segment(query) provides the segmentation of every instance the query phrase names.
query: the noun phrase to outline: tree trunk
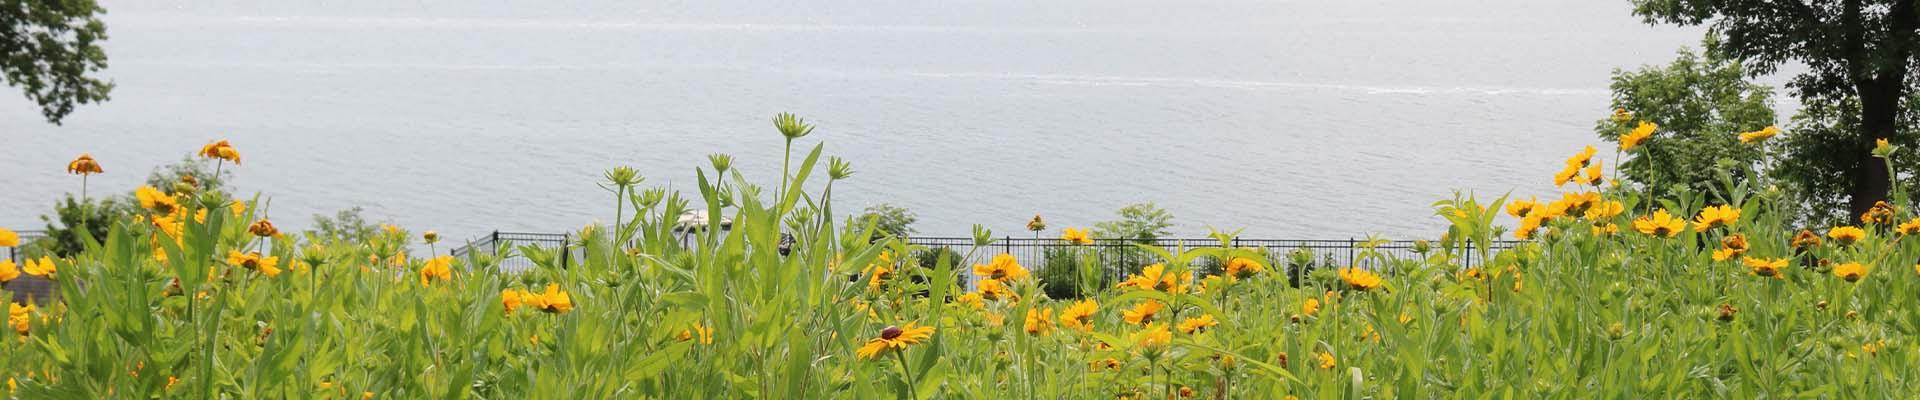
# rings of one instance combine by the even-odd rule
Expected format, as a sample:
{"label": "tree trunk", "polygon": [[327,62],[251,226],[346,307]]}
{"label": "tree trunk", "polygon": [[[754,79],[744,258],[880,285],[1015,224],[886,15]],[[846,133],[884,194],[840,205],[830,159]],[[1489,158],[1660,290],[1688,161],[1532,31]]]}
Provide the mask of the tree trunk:
{"label": "tree trunk", "polygon": [[1868,211],[1875,203],[1889,199],[1890,181],[1886,161],[1871,154],[1877,140],[1891,138],[1895,132],[1901,98],[1904,91],[1904,78],[1896,75],[1863,81],[1857,88],[1861,102],[1861,116],[1854,153],[1858,161],[1849,173],[1852,183],[1849,206],[1852,216],[1857,217]]}

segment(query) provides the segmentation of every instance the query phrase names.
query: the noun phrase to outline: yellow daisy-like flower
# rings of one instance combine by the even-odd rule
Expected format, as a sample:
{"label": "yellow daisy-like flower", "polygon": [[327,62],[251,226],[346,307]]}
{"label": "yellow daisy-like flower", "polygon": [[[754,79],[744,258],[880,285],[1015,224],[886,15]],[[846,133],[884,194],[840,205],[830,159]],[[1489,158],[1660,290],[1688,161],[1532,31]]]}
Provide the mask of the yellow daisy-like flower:
{"label": "yellow daisy-like flower", "polygon": [[1882,138],[1875,140],[1875,146],[1871,152],[1874,155],[1880,157],[1885,157],[1895,149],[1890,143],[1888,139]]}
{"label": "yellow daisy-like flower", "polygon": [[1516,200],[1510,203],[1506,206],[1506,210],[1509,215],[1515,218],[1525,218],[1541,204],[1536,199],[1528,199],[1524,200]]}
{"label": "yellow daisy-like flower", "polygon": [[31,325],[32,315],[35,309],[34,305],[30,304],[10,303],[8,323],[19,335],[24,336],[29,334]]}
{"label": "yellow daisy-like flower", "polygon": [[568,313],[574,305],[569,294],[561,290],[558,284],[550,283],[544,293],[528,293],[526,301],[528,305],[546,312],[560,314]]}
{"label": "yellow daisy-like flower", "polygon": [[1123,312],[1123,320],[1130,324],[1141,325],[1145,325],[1153,322],[1156,316],[1164,307],[1163,303],[1153,300],[1146,300]]}
{"label": "yellow daisy-like flower", "polygon": [[1714,261],[1726,261],[1744,255],[1748,249],[1748,244],[1743,234],[1733,234],[1726,237],[1722,240],[1723,247],[1712,254]]}
{"label": "yellow daisy-like flower", "polygon": [[514,312],[532,300],[535,295],[523,289],[514,289],[508,288],[501,290],[501,299],[505,313],[510,314]]}
{"label": "yellow daisy-like flower", "polygon": [[1578,216],[1583,215],[1592,208],[1600,204],[1602,199],[1597,192],[1587,192],[1573,193],[1564,193],[1562,198],[1548,207],[1550,218],[1565,215],[1571,215]]}
{"label": "yellow daisy-like flower", "polygon": [[1151,324],[1135,334],[1135,340],[1139,347],[1147,351],[1157,351],[1162,350],[1171,344],[1172,337],[1171,332],[1164,324]]}
{"label": "yellow daisy-like flower", "polygon": [[1699,232],[1704,232],[1711,229],[1724,226],[1731,226],[1737,223],[1741,215],[1740,209],[1725,205],[1705,207],[1695,219],[1695,230]]}
{"label": "yellow daisy-like flower", "polygon": [[1017,258],[1009,254],[1003,253],[995,256],[989,264],[975,264],[972,269],[975,274],[990,280],[1003,281],[1015,281],[1024,279],[1030,276],[1030,272],[1019,264]]}
{"label": "yellow daisy-like flower", "polygon": [[87,153],[83,153],[74,160],[70,161],[66,169],[69,174],[83,175],[99,174],[103,172],[98,162]]}
{"label": "yellow daisy-like flower", "polygon": [[1092,319],[1098,308],[1098,303],[1092,299],[1087,299],[1075,303],[1060,312],[1058,317],[1060,324],[1068,328],[1084,332],[1090,332],[1093,330]]}
{"label": "yellow daisy-like flower", "polygon": [[1620,147],[1620,151],[1630,151],[1642,144],[1652,136],[1658,128],[1657,124],[1643,121],[1633,129],[1623,134],[1619,137]]}
{"label": "yellow daisy-like flower", "polygon": [[1584,148],[1581,152],[1566,160],[1566,164],[1569,166],[1586,167],[1593,158],[1596,153],[1596,149],[1590,145]]}
{"label": "yellow daisy-like flower", "polygon": [[706,345],[712,344],[713,340],[713,331],[708,327],[704,325],[696,323],[690,328],[680,332],[675,336],[675,340],[684,342],[694,340],[697,336],[699,344]]}
{"label": "yellow daisy-like flower", "polygon": [[1314,316],[1321,307],[1321,303],[1318,299],[1309,297],[1301,304],[1301,311],[1304,316]]}
{"label": "yellow daisy-like flower", "polygon": [[1178,325],[1178,329],[1183,333],[1189,335],[1203,332],[1207,329],[1212,327],[1218,325],[1218,321],[1210,314],[1202,314],[1201,316],[1188,318],[1184,320]]}
{"label": "yellow daisy-like flower", "polygon": [[1822,240],[1819,236],[1809,229],[1804,229],[1794,236],[1790,243],[1795,249],[1805,249],[1811,247],[1821,246]]}
{"label": "yellow daisy-like flower", "polygon": [[1762,277],[1770,277],[1778,279],[1783,279],[1783,271],[1788,265],[1790,260],[1786,258],[1769,259],[1750,257],[1743,258],[1743,264],[1750,268],[1753,274]]}
{"label": "yellow daisy-like flower", "polygon": [[30,275],[44,277],[51,279],[57,274],[57,268],[53,260],[50,257],[44,256],[37,261],[28,258],[23,268],[24,272]]}
{"label": "yellow daisy-like flower", "polygon": [[1660,209],[1650,216],[1643,216],[1636,218],[1633,224],[1636,230],[1646,235],[1670,238],[1676,236],[1685,228],[1686,224],[1684,218],[1675,218],[1664,209]]}
{"label": "yellow daisy-like flower", "polygon": [[198,155],[204,158],[215,159],[220,159],[232,162],[237,165],[241,165],[241,155],[230,144],[227,140],[219,140],[219,141],[205,145],[201,149]]}
{"label": "yellow daisy-like flower", "polygon": [[1372,272],[1353,267],[1348,267],[1338,271],[1338,277],[1351,288],[1358,290],[1369,290],[1380,287],[1383,283],[1383,279],[1378,275]]}
{"label": "yellow daisy-like flower", "polygon": [[1620,229],[1617,224],[1609,223],[1599,223],[1591,227],[1592,234],[1596,236],[1608,236],[1618,234]]}
{"label": "yellow daisy-like flower", "polygon": [[1045,336],[1051,333],[1053,329],[1053,310],[1048,308],[1037,308],[1030,310],[1027,314],[1023,326],[1023,330],[1030,335]]}
{"label": "yellow daisy-like flower", "polygon": [[1625,209],[1624,204],[1618,201],[1602,201],[1588,208],[1584,214],[1585,219],[1598,221],[1609,219],[1624,213]]}
{"label": "yellow daisy-like flower", "polygon": [[870,340],[856,351],[860,359],[872,359],[892,351],[905,350],[909,346],[923,342],[935,332],[935,328],[930,326],[917,326],[917,322],[908,322],[904,327],[896,326],[890,326],[882,330],[878,337]]}
{"label": "yellow daisy-like flower", "polygon": [[451,265],[453,261],[453,257],[449,256],[439,256],[427,261],[425,265],[419,272],[421,282],[423,286],[429,285],[433,281],[446,281],[452,279],[452,274]]}
{"label": "yellow daisy-like flower", "polygon": [[0,228],[0,248],[8,248],[20,246],[20,239],[17,232],[4,228]]}
{"label": "yellow daisy-like flower", "polygon": [[1166,293],[1180,293],[1182,288],[1186,284],[1191,283],[1192,277],[1168,272],[1163,264],[1156,263],[1143,268],[1139,274],[1130,276],[1129,278],[1117,285],[1117,287],[1160,291]]}
{"label": "yellow daisy-like flower", "polygon": [[1513,233],[1516,239],[1521,240],[1531,240],[1537,232],[1544,224],[1546,219],[1543,215],[1535,214],[1531,214],[1522,219],[1520,224]]}
{"label": "yellow daisy-like flower", "polygon": [[1599,186],[1605,182],[1603,162],[1599,160],[1595,160],[1591,164],[1585,171],[1586,176],[1584,182],[1591,186]]}
{"label": "yellow daisy-like flower", "polygon": [[1333,369],[1336,365],[1336,359],[1330,352],[1318,352],[1314,355],[1317,362],[1316,366],[1321,369]]}
{"label": "yellow daisy-like flower", "polygon": [[1061,239],[1076,245],[1090,245],[1094,243],[1089,234],[1088,229],[1064,228],[1062,234]]}
{"label": "yellow daisy-like flower", "polygon": [[1897,232],[1903,235],[1907,235],[1920,234],[1920,218],[1915,218],[1899,225],[1896,229]]}
{"label": "yellow daisy-like flower", "polygon": [[280,231],[267,219],[261,219],[248,226],[249,233],[259,237],[274,237],[279,235]]}
{"label": "yellow daisy-like flower", "polygon": [[140,206],[144,209],[150,210],[157,214],[165,215],[172,214],[181,208],[176,198],[165,193],[154,187],[144,185],[136,189],[135,194],[136,200]]}
{"label": "yellow daisy-like flower", "polygon": [[890,265],[884,264],[872,264],[863,273],[868,276],[868,286],[870,291],[880,292],[887,281],[892,275],[893,269]]}
{"label": "yellow daisy-like flower", "polygon": [[1229,260],[1225,268],[1226,275],[1231,278],[1238,279],[1244,279],[1262,271],[1264,267],[1261,263],[1255,260],[1247,258],[1234,257]]}
{"label": "yellow daisy-like flower", "polygon": [[230,251],[227,260],[229,264],[260,272],[270,277],[277,276],[281,271],[278,267],[278,256],[262,257],[259,252],[241,253],[237,251]]}
{"label": "yellow daisy-like flower", "polygon": [[1011,290],[1007,285],[997,280],[984,280],[977,283],[978,289],[977,291],[984,300],[1003,301],[1019,301],[1019,295]]}
{"label": "yellow daisy-like flower", "polygon": [[1779,134],[1780,130],[1775,126],[1768,126],[1762,129],[1754,131],[1740,133],[1738,136],[1740,143],[1747,144],[1751,144],[1760,143]]}
{"label": "yellow daisy-like flower", "polygon": [[1869,210],[1861,215],[1860,219],[1864,225],[1890,225],[1894,220],[1897,212],[1894,207],[1884,201],[1877,201]]}
{"label": "yellow daisy-like flower", "polygon": [[1581,165],[1575,164],[1570,162],[1559,172],[1555,174],[1553,179],[1556,187],[1561,187],[1573,181],[1578,176],[1581,171]]}
{"label": "yellow daisy-like flower", "polygon": [[18,278],[22,273],[12,259],[0,258],[0,283],[10,282]]}
{"label": "yellow daisy-like flower", "polygon": [[1625,123],[1631,121],[1633,117],[1631,113],[1624,108],[1615,108],[1611,116],[1612,121],[1616,123]]}
{"label": "yellow daisy-like flower", "polygon": [[1827,236],[1842,245],[1849,245],[1865,238],[1867,234],[1863,229],[1851,226],[1839,226],[1830,229]]}
{"label": "yellow daisy-like flower", "polygon": [[968,292],[957,297],[957,302],[968,306],[976,310],[984,309],[985,305],[983,296],[979,293],[973,292]]}
{"label": "yellow daisy-like flower", "polygon": [[1832,273],[1836,276],[1848,282],[1857,282],[1869,272],[1862,264],[1855,262],[1848,262],[1834,266]]}

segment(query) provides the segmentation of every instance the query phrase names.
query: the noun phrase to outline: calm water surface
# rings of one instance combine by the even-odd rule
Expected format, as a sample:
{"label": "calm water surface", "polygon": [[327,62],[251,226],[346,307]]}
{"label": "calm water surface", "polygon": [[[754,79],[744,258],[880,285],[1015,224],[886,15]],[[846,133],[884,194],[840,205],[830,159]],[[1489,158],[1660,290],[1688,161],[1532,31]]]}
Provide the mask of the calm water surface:
{"label": "calm water surface", "polygon": [[1441,224],[1428,205],[1458,189],[1477,189],[1485,198],[1509,191],[1544,193],[1561,158],[1594,139],[1590,126],[1608,112],[1607,75],[1614,68],[1664,62],[1699,38],[1698,30],[1646,26],[1630,15],[1625,0],[1006,1],[1002,0],[913,2],[569,1],[170,1],[108,0],[114,101],[81,109],[63,126],[48,126],[14,90],[0,97],[0,226],[33,229],[58,195],[79,190],[79,179],[59,173],[68,159],[90,151],[108,170],[91,187],[130,189],[152,169],[218,138],[228,138],[247,156],[235,184],[272,197],[271,213],[282,227],[303,228],[312,214],[361,205],[370,217],[462,238],[497,229],[554,231],[612,218],[612,198],[594,184],[606,167],[632,164],[654,183],[694,192],[693,170],[712,152],[732,153],[749,176],[776,180],[781,139],[766,120],[782,110],[799,113],[820,126],[803,144],[826,143],[828,153],[852,160],[858,174],[835,189],[842,210],[887,201],[919,212],[922,234],[962,234],[975,222],[1012,235],[1036,212],[1055,226],[1086,226],[1128,203],[1154,201],[1176,213],[1180,236],[1199,236],[1211,225],[1262,237],[1432,236]]}

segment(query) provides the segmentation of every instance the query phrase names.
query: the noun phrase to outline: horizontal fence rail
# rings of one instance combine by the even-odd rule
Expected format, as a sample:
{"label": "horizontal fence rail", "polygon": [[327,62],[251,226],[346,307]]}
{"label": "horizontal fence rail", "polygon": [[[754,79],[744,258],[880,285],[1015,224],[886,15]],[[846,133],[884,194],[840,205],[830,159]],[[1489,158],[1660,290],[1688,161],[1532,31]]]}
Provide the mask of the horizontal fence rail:
{"label": "horizontal fence rail", "polygon": [[[1138,249],[1143,245],[1169,250],[1221,247],[1221,241],[1209,238],[1134,240],[1100,239],[1091,244],[1081,245],[1056,238],[1009,237],[996,238],[993,243],[977,248],[971,237],[912,237],[907,239],[908,244],[924,248],[923,253],[946,249],[952,251],[956,262],[963,268],[976,264],[987,264],[998,254],[1007,254],[1016,258],[1020,264],[1038,272],[1048,266],[1049,254],[1066,254],[1064,250],[1081,249],[1087,253],[1073,252],[1076,263],[1081,254],[1090,253],[1111,279],[1122,279],[1125,274],[1158,260],[1150,253]],[[1227,247],[1255,249],[1264,253],[1278,265],[1270,266],[1277,270],[1287,268],[1289,256],[1296,252],[1305,252],[1312,268],[1356,266],[1391,273],[1390,265],[1364,256],[1370,252],[1389,260],[1418,260],[1421,241],[1405,240],[1371,242],[1355,238],[1345,239],[1235,239],[1227,243]],[[514,251],[502,252],[502,246],[534,246],[548,251],[571,246],[573,240],[570,234],[551,233],[502,232],[496,231],[453,250],[452,255],[463,258],[475,250],[507,255],[499,261],[500,270],[517,273],[533,267],[532,261]],[[1474,251],[1468,251],[1456,261],[1465,266],[1477,265],[1485,261],[1475,258]],[[1494,241],[1488,245],[1494,251],[1513,248],[1520,241]],[[571,247],[562,257],[563,262],[580,257]],[[1438,243],[1429,241],[1430,254],[1442,251]]]}

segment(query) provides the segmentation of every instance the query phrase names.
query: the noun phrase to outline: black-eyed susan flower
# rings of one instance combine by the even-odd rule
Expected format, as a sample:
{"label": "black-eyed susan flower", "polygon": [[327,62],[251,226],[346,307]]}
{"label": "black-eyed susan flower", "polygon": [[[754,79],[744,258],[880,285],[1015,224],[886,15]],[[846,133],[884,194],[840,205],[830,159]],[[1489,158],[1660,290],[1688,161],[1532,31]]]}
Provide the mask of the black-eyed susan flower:
{"label": "black-eyed susan flower", "polygon": [[1086,299],[1075,303],[1060,312],[1058,317],[1061,325],[1065,327],[1083,332],[1090,332],[1093,330],[1092,319],[1094,315],[1098,310],[1098,302],[1092,299]]}
{"label": "black-eyed susan flower", "polygon": [[1861,228],[1850,226],[1839,226],[1830,229],[1828,233],[1828,237],[1843,246],[1852,244],[1865,238],[1867,233]]}
{"label": "black-eyed susan flower", "polygon": [[1745,144],[1752,144],[1761,143],[1770,138],[1774,137],[1780,133],[1780,129],[1775,126],[1768,126],[1759,130],[1747,132],[1743,132],[1738,135],[1739,142]]}
{"label": "black-eyed susan flower", "polygon": [[1321,369],[1333,369],[1336,365],[1336,359],[1331,353],[1322,351],[1315,354],[1316,366]]}
{"label": "black-eyed susan flower", "polygon": [[1338,275],[1341,280],[1347,284],[1349,288],[1357,290],[1369,290],[1380,287],[1383,283],[1383,279],[1378,275],[1372,272],[1353,267],[1349,267],[1338,270]]}
{"label": "black-eyed susan flower", "polygon": [[1565,215],[1580,216],[1601,203],[1601,198],[1598,192],[1563,193],[1562,198],[1549,205],[1547,215],[1548,219]]}
{"label": "black-eyed susan flower", "polygon": [[1630,151],[1642,144],[1652,136],[1658,128],[1657,124],[1643,121],[1631,130],[1623,134],[1619,137],[1620,147],[1620,151]]}
{"label": "black-eyed susan flower", "polygon": [[444,281],[451,280],[453,276],[451,268],[453,257],[442,255],[428,260],[419,272],[421,283],[424,287],[434,281]]}
{"label": "black-eyed susan flower", "polygon": [[1512,232],[1517,240],[1531,240],[1537,232],[1544,224],[1546,220],[1545,216],[1535,213],[1521,219],[1520,225]]}
{"label": "black-eyed susan flower", "polygon": [[1566,160],[1566,164],[1569,166],[1586,167],[1593,158],[1597,151],[1595,148],[1590,145],[1584,147],[1584,149],[1580,152]]}
{"label": "black-eyed susan flower", "polygon": [[929,338],[935,332],[935,328],[930,326],[917,326],[917,322],[908,322],[904,327],[898,326],[889,326],[881,331],[878,337],[873,338],[857,350],[858,357],[862,359],[872,359],[892,351],[902,351],[912,345],[920,343]]}
{"label": "black-eyed susan flower", "polygon": [[882,290],[887,282],[892,276],[893,269],[891,265],[887,264],[880,264],[876,263],[868,266],[863,274],[867,276],[868,286],[869,290],[877,292]]}
{"label": "black-eyed susan flower", "polygon": [[1143,351],[1156,352],[1166,349],[1171,343],[1172,338],[1171,331],[1163,324],[1154,323],[1146,326],[1140,331],[1136,333],[1134,338],[1136,343]]}
{"label": "black-eyed susan flower", "polygon": [[1870,209],[1859,217],[1864,225],[1875,226],[1882,226],[1892,224],[1895,218],[1896,212],[1895,208],[1885,201],[1877,201]]}
{"label": "black-eyed susan flower", "polygon": [[1903,235],[1909,235],[1920,234],[1920,218],[1916,218],[1900,224],[1896,228],[1896,232],[1897,232]]}
{"label": "black-eyed susan flower", "polygon": [[204,145],[197,154],[203,158],[224,160],[233,163],[237,165],[241,165],[241,157],[239,152],[230,145],[229,141],[224,139]]}
{"label": "black-eyed susan flower", "polygon": [[1158,291],[1166,293],[1180,293],[1184,284],[1191,283],[1192,277],[1166,271],[1165,265],[1157,263],[1143,267],[1139,274],[1131,275],[1115,287]]}
{"label": "black-eyed susan flower", "polygon": [[1140,325],[1145,325],[1154,321],[1158,313],[1163,310],[1164,305],[1158,301],[1149,299],[1136,305],[1128,310],[1124,310],[1122,314],[1123,320],[1129,324]]}
{"label": "black-eyed susan flower", "polygon": [[1255,259],[1235,257],[1228,260],[1225,270],[1227,276],[1236,279],[1242,279],[1250,277],[1262,271],[1265,267]]}
{"label": "black-eyed susan flower", "polygon": [[1624,213],[1625,209],[1624,204],[1618,201],[1600,201],[1585,210],[1584,217],[1589,220],[1598,221],[1609,219]]}
{"label": "black-eyed susan flower", "polygon": [[1664,209],[1660,209],[1650,216],[1642,216],[1634,220],[1633,224],[1635,229],[1643,234],[1659,237],[1666,237],[1670,238],[1678,235],[1686,227],[1686,221],[1682,218],[1675,218]]}
{"label": "black-eyed susan flower", "polygon": [[136,189],[135,196],[137,203],[144,209],[150,210],[159,215],[168,215],[173,214],[181,208],[176,198],[161,191],[151,186],[143,186]]}
{"label": "black-eyed susan flower", "polygon": [[1003,253],[995,256],[989,264],[976,264],[972,267],[974,273],[986,279],[1005,282],[1021,280],[1030,277],[1030,272],[1019,264],[1017,258],[1009,254]]}
{"label": "black-eyed susan flower", "polygon": [[1848,282],[1857,282],[1869,272],[1862,264],[1855,262],[1848,262],[1839,264],[1833,267],[1832,273],[1836,276]]}
{"label": "black-eyed susan flower", "polygon": [[1178,324],[1178,328],[1182,333],[1190,335],[1200,333],[1214,326],[1218,325],[1218,321],[1210,314],[1203,314],[1197,317],[1192,317],[1185,319]]}
{"label": "black-eyed susan flower", "polygon": [[101,166],[90,154],[84,153],[75,159],[69,162],[66,169],[67,173],[77,175],[87,175],[104,173]]}
{"label": "black-eyed susan flower", "polygon": [[550,283],[546,288],[545,293],[535,294],[528,304],[543,311],[551,313],[562,314],[569,312],[574,306],[570,296],[567,292],[561,290],[558,284]]}
{"label": "black-eyed susan flower", "polygon": [[274,256],[262,257],[259,252],[242,253],[237,251],[230,251],[227,260],[229,264],[260,272],[270,277],[277,276],[281,271],[278,267],[278,257]]}
{"label": "black-eyed susan flower", "polygon": [[1586,168],[1585,173],[1584,183],[1591,186],[1601,186],[1605,181],[1603,162],[1599,160],[1595,160]]}
{"label": "black-eyed susan flower", "polygon": [[1506,205],[1506,210],[1509,215],[1515,218],[1526,218],[1534,209],[1540,205],[1537,199],[1528,199],[1516,200]]}
{"label": "black-eyed susan flower", "polygon": [[1742,260],[1745,265],[1751,269],[1752,274],[1763,277],[1770,277],[1778,279],[1783,279],[1782,273],[1789,264],[1790,260],[1786,258],[1769,259],[1750,257],[1746,257]]}
{"label": "black-eyed susan flower", "polygon": [[1062,234],[1062,240],[1078,245],[1089,245],[1094,243],[1090,237],[1088,230],[1084,229],[1070,228],[1064,228]]}
{"label": "black-eyed susan flower", "polygon": [[1321,302],[1315,298],[1309,297],[1304,300],[1300,308],[1302,314],[1309,317],[1314,316],[1321,307]]}
{"label": "black-eyed susan flower", "polygon": [[1744,235],[1740,234],[1731,234],[1722,239],[1722,248],[1714,252],[1712,256],[1715,261],[1724,261],[1736,258],[1745,254],[1748,249],[1748,244]]}
{"label": "black-eyed susan flower", "polygon": [[961,295],[956,298],[956,302],[967,306],[975,310],[980,310],[985,308],[984,298],[982,294],[975,292],[969,292]]}
{"label": "black-eyed susan flower", "polygon": [[534,295],[523,289],[506,288],[501,290],[501,300],[505,313],[511,314],[529,302]]}
{"label": "black-eyed susan flower", "polygon": [[248,232],[253,235],[259,237],[268,238],[278,236],[280,232],[268,219],[261,219],[248,226]]}
{"label": "black-eyed susan flower", "polygon": [[29,334],[32,320],[32,314],[35,310],[35,306],[31,304],[10,303],[8,323],[15,330],[18,335],[25,336]]}
{"label": "black-eyed susan flower", "polygon": [[1725,205],[1705,207],[1695,219],[1695,230],[1698,232],[1704,232],[1718,227],[1731,226],[1737,223],[1741,215],[1740,209]]}
{"label": "black-eyed susan flower", "polygon": [[984,280],[979,282],[977,292],[984,300],[1001,301],[1011,301],[1015,302],[1019,301],[1019,295],[1004,283],[998,280]]}
{"label": "black-eyed susan flower", "polygon": [[1556,173],[1553,178],[1554,186],[1561,187],[1573,181],[1578,176],[1581,171],[1581,166],[1576,164],[1568,163],[1561,171]]}
{"label": "black-eyed susan flower", "polygon": [[1049,308],[1034,308],[1027,313],[1023,326],[1023,330],[1030,335],[1041,336],[1045,336],[1051,333],[1053,329],[1053,310]]}

